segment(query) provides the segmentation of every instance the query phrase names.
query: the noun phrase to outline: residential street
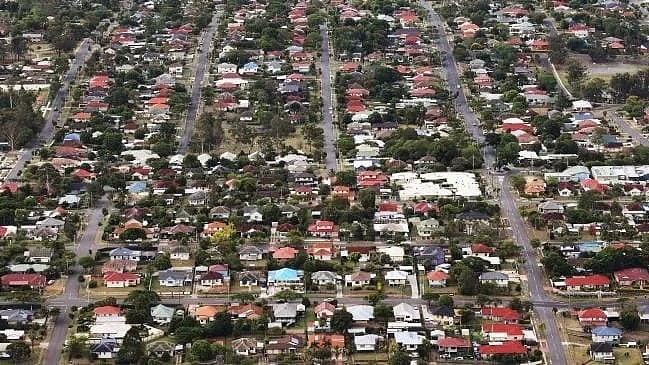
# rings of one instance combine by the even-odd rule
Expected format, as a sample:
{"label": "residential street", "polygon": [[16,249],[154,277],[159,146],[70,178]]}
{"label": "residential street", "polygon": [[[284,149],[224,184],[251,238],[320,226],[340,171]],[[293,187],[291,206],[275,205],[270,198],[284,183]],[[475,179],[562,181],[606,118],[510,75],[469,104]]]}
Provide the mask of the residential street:
{"label": "residential street", "polygon": [[331,66],[329,48],[329,42],[328,27],[326,23],[321,26],[322,43],[321,62],[321,73],[322,85],[321,90],[323,102],[323,123],[324,147],[326,155],[325,160],[326,168],[330,171],[336,171],[337,165],[336,150],[334,146],[335,142],[333,119],[333,103],[332,98],[333,96],[331,84]]}
{"label": "residential street", "polygon": [[[515,240],[522,248],[523,259],[525,263],[524,267],[526,271],[531,301],[549,301],[543,287],[544,278],[537,264],[534,250],[531,246],[525,225],[518,211],[514,200],[509,190],[509,180],[507,176],[500,178],[500,194],[501,208],[504,214],[509,220]],[[439,49],[444,55],[442,62],[447,74],[447,80],[450,90],[457,90],[456,109],[465,121],[469,133],[479,145],[484,142],[484,135],[475,115],[469,107],[459,79],[456,63],[450,46],[447,39],[444,24],[441,19],[434,11],[428,2],[420,0],[420,5],[427,9],[429,22],[438,29],[439,36],[438,41]],[[541,323],[545,323],[546,329],[545,337],[548,344],[548,358],[553,365],[567,364],[566,358],[558,328],[551,308],[537,307],[535,309]],[[483,153],[487,172],[492,171],[495,160],[495,150],[491,147],[483,147]]]}
{"label": "residential street", "polygon": [[209,53],[212,46],[212,42],[218,23],[220,12],[216,12],[213,17],[211,22],[203,32],[200,41],[200,52],[198,56],[198,61],[195,72],[194,83],[191,92],[191,99],[188,107],[183,134],[179,142],[178,149],[178,153],[184,154],[186,151],[192,136],[193,130],[193,126],[197,118],[201,94],[201,86],[205,76],[206,69],[209,59]]}
{"label": "residential street", "polygon": [[630,124],[616,113],[614,112],[609,112],[610,119],[617,125],[622,132],[628,135],[638,144],[644,146],[649,146],[649,140],[643,136],[641,132],[636,128]]}
{"label": "residential street", "polygon": [[54,126],[60,116],[62,107],[66,99],[71,82],[76,79],[78,73],[81,67],[85,62],[89,54],[89,49],[93,44],[92,39],[86,38],[80,44],[76,50],[74,59],[68,71],[61,81],[61,87],[50,105],[51,109],[45,119],[43,127],[38,136],[27,145],[19,156],[13,167],[6,177],[6,180],[13,180],[17,179],[25,164],[33,158],[33,153],[40,145],[42,141],[49,141],[53,137],[54,131]]}
{"label": "residential street", "polygon": [[[81,306],[87,304],[83,299],[79,297],[79,290],[82,283],[79,282],[79,275],[82,273],[83,267],[76,265],[70,269],[74,272],[68,276],[64,293],[51,301],[62,304],[57,306],[62,310],[56,320],[44,360],[44,364],[59,364],[62,349],[67,335],[68,325],[70,321],[69,314],[69,307],[74,305]],[[91,210],[87,211],[87,223],[75,251],[77,259],[84,256],[93,255],[96,251],[95,245],[97,236],[99,231],[99,224],[103,219],[102,209],[108,207],[110,203],[109,199],[104,195]]]}

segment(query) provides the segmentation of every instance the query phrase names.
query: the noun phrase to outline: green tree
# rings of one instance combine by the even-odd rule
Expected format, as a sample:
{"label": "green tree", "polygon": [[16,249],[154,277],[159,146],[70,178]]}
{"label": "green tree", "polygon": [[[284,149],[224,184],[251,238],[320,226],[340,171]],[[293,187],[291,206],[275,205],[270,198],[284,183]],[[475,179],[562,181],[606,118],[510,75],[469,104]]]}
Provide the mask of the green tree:
{"label": "green tree", "polygon": [[221,312],[216,315],[214,319],[210,324],[208,330],[208,335],[215,337],[225,337],[231,335],[233,330],[232,320],[230,316],[227,312]]}
{"label": "green tree", "polygon": [[31,354],[31,350],[28,344],[24,341],[17,341],[10,343],[7,347],[7,352],[13,362],[20,363],[25,361],[30,358]]}
{"label": "green tree", "polygon": [[352,187],[356,185],[356,175],[354,171],[350,170],[342,170],[337,172],[336,173],[336,182],[341,185]]}
{"label": "green tree", "polygon": [[448,295],[444,294],[439,297],[438,301],[437,301],[440,306],[444,306],[452,308],[454,307],[454,302],[452,297]]}
{"label": "green tree", "polygon": [[351,326],[353,322],[353,315],[345,310],[335,310],[330,321],[330,325],[333,330],[339,333],[345,333]]}
{"label": "green tree", "polygon": [[146,233],[143,229],[137,228],[128,228],[123,232],[119,235],[120,239],[126,241],[134,241],[139,239],[143,240],[146,239]]}
{"label": "green tree", "polygon": [[511,186],[515,188],[519,193],[523,192],[526,182],[525,178],[521,175],[518,174],[510,176],[510,180]]}
{"label": "green tree", "polygon": [[378,320],[382,322],[386,322],[392,318],[393,316],[393,311],[392,307],[385,305],[381,304],[379,305],[375,305],[373,311],[374,317]]}
{"label": "green tree", "polygon": [[78,261],[79,265],[83,267],[83,268],[87,270],[95,266],[95,261],[93,257],[89,256],[84,256],[86,257],[81,257]]}
{"label": "green tree", "polygon": [[189,352],[189,356],[191,360],[198,361],[207,361],[215,359],[215,349],[213,345],[209,342],[205,340],[198,340],[193,342],[192,346]]}
{"label": "green tree", "polygon": [[165,254],[157,254],[153,262],[153,267],[157,270],[165,270],[171,268],[172,266],[170,255],[165,253]]}
{"label": "green tree", "polygon": [[632,331],[636,330],[639,326],[641,320],[635,308],[626,310],[620,313],[620,322],[624,329],[628,331]]}
{"label": "green tree", "polygon": [[409,365],[410,363],[410,358],[408,354],[402,350],[400,349],[396,349],[398,350],[394,352],[390,355],[389,364],[390,365]]}
{"label": "green tree", "polygon": [[124,339],[117,354],[117,364],[126,364],[141,363],[145,358],[145,348],[140,336],[137,326],[134,326],[129,329],[125,335]]}
{"label": "green tree", "polygon": [[586,76],[587,76],[586,71],[586,67],[579,62],[575,59],[570,59],[567,66],[568,80],[570,84],[578,87]]}

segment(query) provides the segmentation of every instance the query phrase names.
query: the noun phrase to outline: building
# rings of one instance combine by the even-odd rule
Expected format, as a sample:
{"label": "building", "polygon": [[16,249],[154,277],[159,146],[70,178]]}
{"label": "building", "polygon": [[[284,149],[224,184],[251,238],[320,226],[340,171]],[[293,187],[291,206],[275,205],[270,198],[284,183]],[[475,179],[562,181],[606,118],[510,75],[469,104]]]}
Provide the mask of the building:
{"label": "building", "polygon": [[619,286],[638,286],[642,289],[649,281],[649,271],[645,268],[629,268],[627,269],[619,270],[614,272],[614,277]]}
{"label": "building", "polygon": [[507,324],[516,324],[520,320],[521,316],[519,312],[508,307],[483,307],[480,313],[482,318],[493,321],[506,323]]}
{"label": "building", "polygon": [[396,321],[409,322],[420,322],[421,318],[418,307],[412,306],[406,303],[401,303],[393,307],[393,311],[394,317]]}
{"label": "building", "polygon": [[105,283],[107,287],[112,288],[123,288],[127,287],[136,286],[140,284],[140,276],[136,274],[127,272],[123,273],[113,272],[105,273],[103,277]]}
{"label": "building", "polygon": [[347,312],[351,313],[354,321],[357,322],[366,322],[370,321],[374,319],[374,307],[369,305],[352,305],[346,307]]}
{"label": "building", "polygon": [[392,270],[387,272],[386,272],[384,276],[386,281],[388,282],[388,285],[393,286],[401,286],[405,285],[408,281],[408,273],[404,271],[398,270]]}
{"label": "building", "polygon": [[611,344],[604,342],[598,343],[592,343],[589,349],[589,353],[591,360],[605,362],[609,362],[611,363],[615,361],[615,358],[613,354],[613,348]]}
{"label": "building", "polygon": [[482,324],[482,334],[490,340],[488,341],[522,341],[524,338],[524,333],[522,327],[518,325],[514,324],[494,323],[489,324]]}
{"label": "building", "polygon": [[159,324],[165,324],[170,323],[174,315],[174,308],[168,307],[162,304],[159,304],[151,308],[150,313],[153,321]]}
{"label": "building", "polygon": [[527,353],[526,348],[522,345],[520,341],[504,341],[504,342],[497,344],[480,345],[478,350],[480,354],[483,358],[490,358],[494,356],[501,355],[523,355]]}
{"label": "building", "polygon": [[608,319],[604,311],[600,309],[593,308],[579,311],[578,316],[579,321],[582,327],[595,327],[604,326],[608,323]]}
{"label": "building", "polygon": [[46,277],[42,275],[38,274],[16,274],[12,273],[10,274],[6,274],[0,277],[0,281],[4,287],[28,287],[32,289],[41,289],[45,287],[46,281]]}
{"label": "building", "polygon": [[394,335],[395,342],[402,347],[405,351],[412,352],[417,351],[419,347],[423,344],[425,337],[415,332],[404,331],[400,332],[395,332]]}
{"label": "building", "polygon": [[610,280],[607,276],[598,274],[597,275],[581,276],[575,276],[565,279],[566,289],[569,291],[588,291],[597,290],[597,291],[609,289],[610,285]]}
{"label": "building", "polygon": [[447,338],[437,339],[437,345],[440,353],[455,355],[461,355],[467,353],[469,353],[472,348],[472,346],[469,340],[463,338],[445,337]]}
{"label": "building", "polygon": [[622,331],[618,328],[603,326],[599,327],[591,328],[591,337],[593,342],[604,342],[614,344],[616,345],[619,344],[622,336]]}
{"label": "building", "polygon": [[351,274],[345,275],[345,284],[347,287],[358,288],[368,285],[370,285],[371,280],[374,274],[366,272],[361,271]]}
{"label": "building", "polygon": [[493,271],[483,272],[479,277],[480,284],[493,284],[500,287],[507,287],[509,282],[509,276],[505,273]]}
{"label": "building", "polygon": [[377,343],[381,337],[375,334],[368,334],[366,335],[354,336],[354,341],[355,347],[357,351],[376,351]]}
{"label": "building", "polygon": [[278,270],[272,270],[268,272],[268,277],[267,282],[269,286],[272,286],[286,288],[301,288],[303,285],[302,281],[304,273],[300,270],[296,270],[289,268],[283,268]]}
{"label": "building", "polygon": [[448,280],[449,276],[448,274],[441,271],[431,271],[427,273],[427,277],[429,285],[429,286],[434,287],[446,287],[446,281]]}

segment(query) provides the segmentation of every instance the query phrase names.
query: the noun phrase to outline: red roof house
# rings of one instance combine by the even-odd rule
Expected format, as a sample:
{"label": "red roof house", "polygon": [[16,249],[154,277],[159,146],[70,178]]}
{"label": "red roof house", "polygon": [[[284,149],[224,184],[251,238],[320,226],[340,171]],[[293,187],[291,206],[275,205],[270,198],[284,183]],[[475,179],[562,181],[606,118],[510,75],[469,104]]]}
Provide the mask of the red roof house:
{"label": "red roof house", "polygon": [[641,289],[649,280],[649,271],[645,268],[630,268],[626,269],[620,270],[614,272],[614,276],[617,283],[621,286],[633,286],[638,285]]}
{"label": "red roof house", "polygon": [[565,281],[566,287],[568,291],[577,291],[596,290],[600,290],[608,288],[610,284],[610,280],[607,276],[603,275],[591,275],[587,276],[574,276],[566,279]]}
{"label": "red roof house", "polygon": [[486,319],[495,321],[502,322],[509,324],[515,324],[519,321],[520,317],[520,313],[519,312],[508,307],[483,307],[481,310],[481,316]]}
{"label": "red roof house", "polygon": [[338,235],[338,228],[333,221],[329,221],[321,220],[317,220],[316,222],[308,227],[308,232],[312,235],[317,237],[326,238],[336,238]]}
{"label": "red roof house", "polygon": [[591,327],[606,326],[608,319],[604,311],[596,308],[591,308],[593,309],[588,309],[579,311],[578,316],[579,321],[582,327]]}
{"label": "red roof house", "polygon": [[23,274],[9,273],[11,274],[6,274],[1,277],[0,280],[3,286],[8,287],[21,287],[28,286],[33,289],[42,288],[45,286],[46,281],[46,277],[42,275],[38,274]]}
{"label": "red roof house", "polygon": [[484,357],[490,357],[496,355],[522,355],[527,353],[526,348],[518,341],[506,341],[501,344],[487,345],[483,345],[479,346],[479,353]]}

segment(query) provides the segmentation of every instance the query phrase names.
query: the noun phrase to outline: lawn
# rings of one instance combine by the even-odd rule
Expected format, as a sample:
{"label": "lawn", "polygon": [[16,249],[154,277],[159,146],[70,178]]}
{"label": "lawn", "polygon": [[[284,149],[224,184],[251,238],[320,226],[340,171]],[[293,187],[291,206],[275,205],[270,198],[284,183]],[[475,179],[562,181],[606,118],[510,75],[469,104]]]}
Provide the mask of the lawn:
{"label": "lawn", "polygon": [[614,348],[614,355],[618,365],[632,365],[643,364],[642,356],[638,349],[630,348]]}

